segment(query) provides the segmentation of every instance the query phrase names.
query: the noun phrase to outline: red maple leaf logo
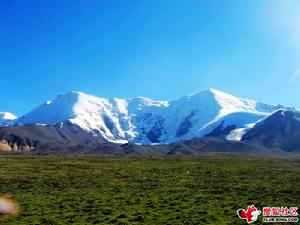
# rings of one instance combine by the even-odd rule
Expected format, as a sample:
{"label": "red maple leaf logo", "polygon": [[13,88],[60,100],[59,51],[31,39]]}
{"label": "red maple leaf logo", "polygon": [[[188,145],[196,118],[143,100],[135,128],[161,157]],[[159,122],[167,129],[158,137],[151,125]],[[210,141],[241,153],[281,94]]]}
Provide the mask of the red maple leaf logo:
{"label": "red maple leaf logo", "polygon": [[257,209],[254,205],[250,205],[252,206],[247,206],[249,207],[245,210],[246,209],[239,209],[237,210],[237,214],[241,219],[246,220],[247,223],[250,224],[256,221],[257,221],[258,217],[261,213],[261,211]]}

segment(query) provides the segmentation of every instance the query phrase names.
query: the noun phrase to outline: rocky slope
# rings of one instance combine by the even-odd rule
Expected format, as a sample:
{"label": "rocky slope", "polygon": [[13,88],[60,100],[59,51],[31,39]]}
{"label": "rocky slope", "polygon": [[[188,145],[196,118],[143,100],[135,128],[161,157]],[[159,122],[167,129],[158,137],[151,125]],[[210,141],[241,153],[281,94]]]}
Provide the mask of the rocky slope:
{"label": "rocky slope", "polygon": [[300,113],[296,111],[278,110],[269,116],[259,122],[243,136],[242,141],[250,142],[265,146],[271,148],[282,149],[286,151],[295,151],[300,152]]}

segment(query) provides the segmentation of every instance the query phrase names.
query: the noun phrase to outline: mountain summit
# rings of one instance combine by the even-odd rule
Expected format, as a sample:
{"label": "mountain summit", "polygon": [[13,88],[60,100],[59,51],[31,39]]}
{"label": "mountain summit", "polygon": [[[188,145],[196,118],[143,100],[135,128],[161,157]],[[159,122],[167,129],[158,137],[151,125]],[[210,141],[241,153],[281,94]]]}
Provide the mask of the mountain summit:
{"label": "mountain summit", "polygon": [[11,124],[17,117],[13,114],[8,112],[0,112],[0,126],[7,126]]}
{"label": "mountain summit", "polygon": [[144,144],[161,143],[170,143],[193,138],[214,135],[228,137],[234,140],[240,140],[242,131],[279,108],[274,106],[261,103],[251,100],[239,98],[221,91],[214,89],[210,89],[198,93],[180,98],[172,101],[161,101],[143,97],[128,99],[115,98],[111,99],[102,98],[90,95],[80,92],[71,92],[58,96],[53,100],[43,104],[16,120],[15,125],[30,125],[34,124],[43,125],[55,125],[60,124],[62,127],[68,124],[73,124],[95,137],[100,137],[110,142],[121,143],[131,142]]}

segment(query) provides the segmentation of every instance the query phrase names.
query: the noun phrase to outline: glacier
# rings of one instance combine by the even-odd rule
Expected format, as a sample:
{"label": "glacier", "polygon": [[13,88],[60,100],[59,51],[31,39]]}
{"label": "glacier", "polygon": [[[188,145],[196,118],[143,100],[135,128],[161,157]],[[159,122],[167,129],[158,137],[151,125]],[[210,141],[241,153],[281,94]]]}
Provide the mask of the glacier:
{"label": "glacier", "polygon": [[139,144],[146,144],[169,143],[191,139],[197,137],[203,137],[217,131],[220,132],[224,131],[224,137],[231,140],[240,140],[244,131],[260,120],[282,107],[257,102],[253,100],[236,97],[227,93],[214,89],[210,89],[170,101],[153,100],[145,97],[138,97],[129,99],[115,98],[110,99],[98,97],[81,92],[73,91],[62,95],[58,95],[54,100],[48,101],[34,109],[30,112],[14,120],[14,125],[42,124],[51,125],[70,123],[78,126],[82,129],[94,136],[103,138],[109,142],[120,143],[124,143],[131,142]]}

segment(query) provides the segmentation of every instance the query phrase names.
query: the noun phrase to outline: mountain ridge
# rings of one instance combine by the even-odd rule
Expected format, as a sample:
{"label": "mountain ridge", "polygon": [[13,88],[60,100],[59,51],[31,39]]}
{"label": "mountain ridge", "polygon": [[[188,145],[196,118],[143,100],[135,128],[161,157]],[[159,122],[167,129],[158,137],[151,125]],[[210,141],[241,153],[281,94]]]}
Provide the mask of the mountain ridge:
{"label": "mountain ridge", "polygon": [[[117,98],[108,99],[86,94],[82,92],[74,91],[62,95],[58,95],[56,98],[41,105],[14,121],[16,125],[41,124],[53,125],[64,122],[70,122],[80,127],[95,136],[102,137],[110,142],[121,143],[131,142],[144,144],[161,143],[170,143],[178,141],[190,139],[196,137],[202,137],[210,133],[222,123],[229,126],[235,123],[237,129],[245,127],[275,110],[276,106],[260,103],[253,100],[239,98],[221,91],[214,89],[210,89],[182,97],[176,100],[168,101],[155,100],[144,97],[139,97],[127,99]],[[242,116],[236,114],[240,112],[249,115],[245,121],[237,118]]]}
{"label": "mountain ridge", "polygon": [[19,135],[23,141],[36,140],[44,142],[44,138],[40,138],[37,134],[38,130],[55,140],[60,142],[60,135],[69,137],[68,144],[77,143],[76,139],[81,140],[80,136],[85,137],[81,144],[88,142],[104,142],[120,144],[131,143],[146,145],[151,144],[170,144],[200,138],[216,138],[236,142],[243,142],[243,137],[260,121],[268,117],[277,110],[290,108],[262,103],[250,99],[240,98],[215,89],[210,89],[190,95],[184,96],[176,100],[168,101],[155,100],[145,97],[139,97],[127,99],[119,98],[103,98],[76,91],[69,92],[65,94],[59,95],[55,98],[40,105],[28,113],[3,125],[13,129],[2,129],[2,137],[11,144],[11,135]]}
{"label": "mountain ridge", "polygon": [[283,149],[287,151],[300,151],[300,112],[295,110],[287,110],[281,109],[274,112],[267,117],[257,122],[253,128],[246,132],[241,141],[251,142],[271,148],[278,149]]}

